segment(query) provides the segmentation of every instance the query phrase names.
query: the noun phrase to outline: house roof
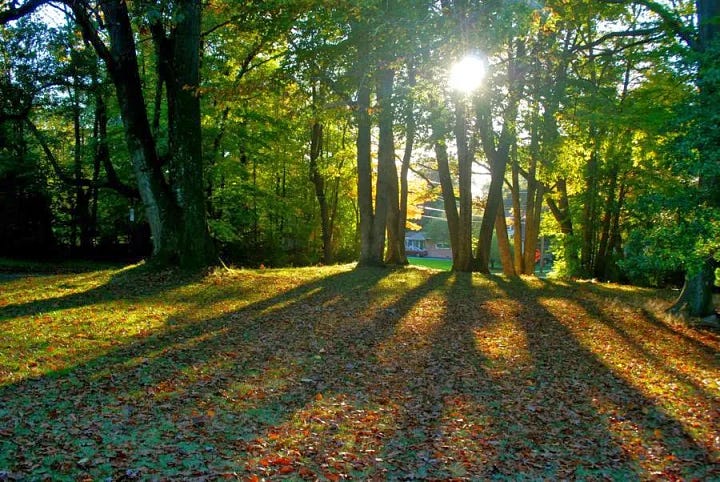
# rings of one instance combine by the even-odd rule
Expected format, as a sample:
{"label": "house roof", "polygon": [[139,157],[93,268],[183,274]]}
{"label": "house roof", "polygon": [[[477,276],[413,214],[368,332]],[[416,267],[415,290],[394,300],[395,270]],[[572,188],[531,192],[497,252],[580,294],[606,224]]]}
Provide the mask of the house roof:
{"label": "house roof", "polygon": [[406,232],[405,237],[406,239],[413,240],[425,240],[427,239],[423,233],[421,232]]}

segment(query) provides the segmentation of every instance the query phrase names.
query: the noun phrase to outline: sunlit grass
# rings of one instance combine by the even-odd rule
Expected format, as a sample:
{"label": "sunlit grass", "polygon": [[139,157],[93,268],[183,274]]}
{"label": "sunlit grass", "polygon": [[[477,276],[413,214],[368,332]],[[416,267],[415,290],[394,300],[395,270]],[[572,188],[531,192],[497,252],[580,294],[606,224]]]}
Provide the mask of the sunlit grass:
{"label": "sunlit grass", "polygon": [[553,282],[526,277],[519,280],[416,269],[358,269],[350,265],[282,270],[218,270],[200,277],[133,267],[90,272],[6,277],[0,281],[0,468],[14,477],[62,480],[121,478],[133,473],[142,478],[344,479],[463,478],[595,479],[716,478],[720,453],[720,339],[716,333],[689,327],[660,314],[669,301],[662,292],[594,283]]}

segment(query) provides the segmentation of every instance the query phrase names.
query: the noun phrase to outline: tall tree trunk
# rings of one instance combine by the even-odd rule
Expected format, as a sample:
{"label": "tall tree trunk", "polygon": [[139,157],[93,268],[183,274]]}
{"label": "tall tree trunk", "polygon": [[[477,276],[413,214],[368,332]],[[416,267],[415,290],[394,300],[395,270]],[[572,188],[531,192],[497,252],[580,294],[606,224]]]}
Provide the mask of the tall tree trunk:
{"label": "tall tree trunk", "polygon": [[374,241],[374,216],[372,186],[371,137],[371,119],[369,111],[370,106],[371,88],[368,80],[369,58],[369,47],[367,35],[367,27],[361,23],[354,23],[353,28],[353,34],[357,47],[357,74],[358,86],[356,106],[357,137],[356,142],[359,228],[360,240],[360,254],[358,265],[363,266],[373,266],[383,265],[382,250],[378,254],[377,249],[373,249],[378,243]]}
{"label": "tall tree trunk", "polygon": [[400,177],[400,213],[398,221],[398,231],[403,234],[403,239],[401,245],[401,264],[408,264],[407,256],[405,251],[404,236],[407,222],[408,206],[408,175],[414,146],[416,131],[416,123],[414,109],[413,93],[412,90],[416,84],[416,70],[411,60],[408,64],[408,86],[410,90],[406,103],[405,114],[405,146],[403,154]]}
{"label": "tall tree trunk", "polygon": [[332,252],[331,231],[328,206],[325,189],[325,181],[319,169],[318,163],[323,151],[323,125],[317,120],[315,120],[312,127],[311,134],[310,159],[310,175],[314,188],[320,211],[321,231],[323,249],[322,263],[327,264],[332,264]]}
{"label": "tall tree trunk", "polygon": [[458,157],[458,174],[459,210],[457,240],[457,252],[456,261],[453,265],[453,271],[468,272],[473,271],[472,237],[472,168],[473,156],[468,147],[467,132],[467,117],[465,100],[459,96],[455,100],[455,135]]}
{"label": "tall tree trunk", "polygon": [[533,114],[531,133],[530,154],[530,164],[527,174],[527,185],[525,219],[525,233],[523,241],[523,274],[528,275],[534,274],[536,261],[536,252],[538,248],[538,244],[541,210],[543,194],[543,186],[537,179],[537,171],[539,166],[540,148],[540,139],[539,118],[536,104]]}
{"label": "tall tree trunk", "polygon": [[524,273],[523,240],[523,234],[524,228],[523,224],[520,193],[519,168],[516,148],[513,149],[512,172],[512,186],[511,193],[514,231],[513,232],[513,248],[514,268],[517,273]]}
{"label": "tall tree trunk", "polygon": [[453,266],[457,264],[459,219],[454,190],[449,165],[449,160],[446,146],[440,130],[437,125],[433,125],[434,148],[438,167],[438,171],[444,205],[444,209],[447,221],[453,262]]}
{"label": "tall tree trunk", "polygon": [[[173,71],[172,82],[167,82],[168,104],[174,107],[168,128],[177,134],[170,136],[171,155],[170,176],[178,181],[174,194],[165,178],[148,117],[140,76],[134,36],[126,2],[104,2],[100,4],[110,44],[106,46],[93,24],[90,13],[82,2],[71,2],[71,7],[87,41],[91,43],[105,63],[115,87],[130,157],[153,240],[153,260],[160,265],[177,264],[187,268],[196,268],[212,261],[214,249],[209,235],[205,213],[199,95],[200,18],[201,0],[184,0],[176,3],[176,23],[172,34],[174,43],[169,61]],[[165,62],[169,59],[164,55],[158,62]]]}
{"label": "tall tree trunk", "polygon": [[379,136],[378,143],[378,175],[376,193],[376,210],[375,241],[385,238],[379,230],[384,229],[387,234],[387,247],[385,257],[385,263],[397,265],[403,264],[404,254],[404,225],[401,231],[399,224],[400,215],[398,179],[397,169],[395,165],[395,155],[393,125],[394,121],[392,97],[395,72],[387,67],[376,72],[377,90]]}
{"label": "tall tree trunk", "polygon": [[[597,210],[597,198],[599,171],[599,147],[598,142],[595,142],[586,167],[585,174],[586,183],[585,187],[582,223],[582,229],[581,266],[584,276],[590,275],[592,271],[596,238]],[[599,135],[598,131],[592,133],[593,138],[597,138]]]}
{"label": "tall tree trunk", "polygon": [[173,37],[173,55],[172,59],[174,76],[168,82],[174,85],[172,89],[168,89],[168,103],[172,92],[174,97],[175,113],[169,120],[171,136],[169,144],[172,161],[177,170],[179,181],[176,190],[182,217],[180,236],[179,262],[182,267],[195,268],[208,265],[212,262],[215,254],[214,246],[208,230],[205,205],[205,181],[202,148],[201,114],[200,107],[200,33],[202,0],[184,0],[177,3],[176,22]]}
{"label": "tall tree trunk", "polygon": [[492,233],[497,215],[497,211],[502,204],[502,190],[504,182],[506,166],[509,161],[511,147],[517,142],[515,128],[519,103],[525,82],[520,64],[521,60],[525,58],[526,47],[523,41],[519,40],[510,45],[510,60],[508,66],[508,76],[510,84],[510,94],[503,115],[503,123],[501,132],[498,137],[493,128],[494,121],[491,107],[488,98],[477,104],[477,115],[478,133],[481,140],[483,150],[490,165],[491,177],[490,185],[477,243],[475,269],[484,273],[489,273],[489,257],[492,239]]}

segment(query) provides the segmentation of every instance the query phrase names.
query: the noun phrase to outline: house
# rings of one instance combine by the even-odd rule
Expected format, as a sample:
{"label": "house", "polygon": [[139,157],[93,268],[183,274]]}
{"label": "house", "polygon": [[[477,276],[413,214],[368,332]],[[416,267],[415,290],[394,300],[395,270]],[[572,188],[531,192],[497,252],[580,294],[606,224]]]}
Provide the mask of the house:
{"label": "house", "polygon": [[421,231],[415,232],[406,232],[405,241],[406,254],[409,256],[432,257],[437,258],[452,259],[452,252],[448,243],[436,242],[429,238]]}

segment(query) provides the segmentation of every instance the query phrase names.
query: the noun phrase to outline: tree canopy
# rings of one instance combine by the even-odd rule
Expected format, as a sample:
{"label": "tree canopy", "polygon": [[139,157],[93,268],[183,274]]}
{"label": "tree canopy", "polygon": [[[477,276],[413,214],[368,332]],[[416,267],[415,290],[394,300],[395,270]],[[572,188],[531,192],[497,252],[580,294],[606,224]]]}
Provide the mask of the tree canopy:
{"label": "tree canopy", "polygon": [[[118,2],[15,0],[0,3],[0,211],[3,215],[0,255],[74,254],[100,256],[148,256],[156,264],[198,268],[220,261],[244,265],[301,265],[356,260],[366,265],[406,264],[405,234],[438,217],[448,228],[428,227],[451,245],[454,270],[488,272],[496,249],[506,275],[533,274],[539,249],[549,243],[557,275],[660,285],[686,279],[680,305],[698,316],[712,312],[711,291],[720,250],[719,61],[720,6],[714,1],[603,0],[598,2],[473,0],[328,2],[321,0],[248,2],[184,0]],[[480,60],[479,87],[463,93],[448,82],[453,65],[469,54]]]}

